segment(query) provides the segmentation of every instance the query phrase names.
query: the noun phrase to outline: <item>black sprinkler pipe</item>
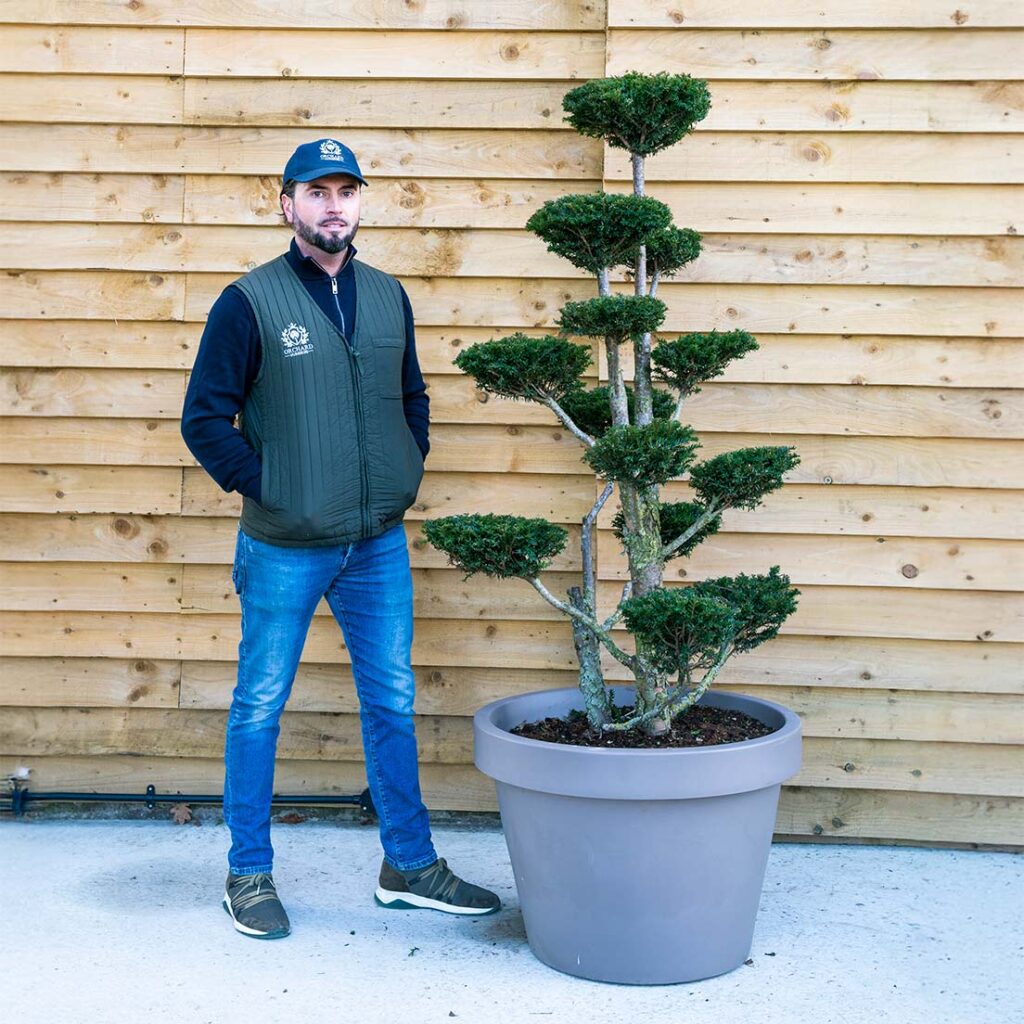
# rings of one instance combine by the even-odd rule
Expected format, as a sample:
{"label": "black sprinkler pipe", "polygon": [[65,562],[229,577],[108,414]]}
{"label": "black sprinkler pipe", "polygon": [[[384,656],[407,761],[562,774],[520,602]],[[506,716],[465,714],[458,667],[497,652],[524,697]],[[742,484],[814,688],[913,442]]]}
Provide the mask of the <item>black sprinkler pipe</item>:
{"label": "black sprinkler pipe", "polygon": [[[179,793],[157,794],[153,784],[147,786],[145,794],[137,794],[74,792],[34,792],[20,784],[21,780],[11,779],[10,801],[0,802],[0,812],[12,813],[16,817],[22,816],[29,801],[118,802],[144,801],[148,808],[153,809],[159,803],[212,804],[223,804],[223,796],[216,794],[183,794]],[[376,815],[370,792],[367,788],[357,795],[273,795],[271,804],[300,806],[307,805],[358,805],[366,814]]]}

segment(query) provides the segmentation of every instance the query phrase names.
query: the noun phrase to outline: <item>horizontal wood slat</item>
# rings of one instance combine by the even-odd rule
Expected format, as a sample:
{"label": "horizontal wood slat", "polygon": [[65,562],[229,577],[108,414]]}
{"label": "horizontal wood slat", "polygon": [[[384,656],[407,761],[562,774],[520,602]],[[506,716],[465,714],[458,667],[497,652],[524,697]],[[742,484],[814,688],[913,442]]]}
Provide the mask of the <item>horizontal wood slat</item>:
{"label": "horizontal wood slat", "polygon": [[[876,537],[998,538],[1024,540],[1024,492],[961,488],[906,488],[862,485],[805,485],[791,483],[767,496],[757,510],[726,510],[718,535],[763,533]],[[121,513],[131,515],[237,516],[241,510],[240,494],[222,491],[201,467],[185,468],[184,473],[174,468],[136,466],[114,467],[51,465],[0,465],[0,511],[42,513]],[[517,473],[513,478],[499,473],[448,472],[429,470],[424,477],[417,499],[406,515],[408,520],[466,511],[543,515],[553,522],[577,522],[593,502],[594,478],[584,475],[553,480],[550,474]],[[693,501],[696,496],[687,482],[673,480],[661,491],[664,501]],[[598,526],[608,530],[614,511],[614,497],[599,513]]]}
{"label": "horizontal wood slat", "polygon": [[799,0],[778,0],[768,6],[752,0],[689,0],[683,13],[677,0],[608,0],[607,17],[609,26],[636,27],[647,26],[677,28],[728,27],[855,27],[878,29],[909,28],[941,28],[971,30],[976,27],[1024,27],[1024,16],[1015,0],[982,0],[970,4],[968,8],[951,10],[930,0],[869,0],[852,4],[847,0],[819,0],[811,5]]}
{"label": "horizontal wood slat", "polygon": [[254,32],[236,26],[229,30],[196,28],[189,31],[183,71],[188,76],[274,77],[354,79],[368,77],[390,78],[400,66],[403,79],[413,81],[424,78],[469,79],[486,77],[495,80],[532,78],[553,79],[584,79],[602,76],[605,64],[605,36],[603,32],[578,33],[534,31],[528,33],[460,31],[393,32],[385,30],[318,31],[314,29],[264,28]]}
{"label": "horizontal wood slat", "polygon": [[[157,173],[252,174],[280,176],[288,153],[309,139],[309,131],[296,128],[264,129],[255,127],[208,129],[204,127],[0,123],[0,171],[69,171]],[[345,133],[348,143],[358,152],[361,167],[368,179],[409,176],[506,178],[519,176],[527,166],[531,178],[571,179],[600,177],[601,143],[557,130],[496,132],[485,129],[433,129],[421,131],[367,128]]]}
{"label": "horizontal wood slat", "polygon": [[[1024,275],[1024,239],[943,238],[922,236],[764,235],[740,233],[703,233],[700,258],[672,278],[676,282],[748,284],[861,284],[1019,287]],[[49,226],[0,223],[0,264],[6,269],[42,271],[83,267],[163,273],[200,272],[230,272],[239,275],[287,250],[292,235],[284,231],[242,227],[93,224]],[[546,250],[544,243],[530,232],[487,229],[445,230],[367,228],[358,234],[359,254],[384,271],[395,275],[456,278],[464,277],[567,278],[565,261]],[[626,282],[625,268],[618,268],[610,279]],[[590,275],[570,269],[570,276],[590,282]]]}
{"label": "horizontal wood slat", "polygon": [[[740,285],[665,283],[658,294],[670,307],[662,331],[727,330],[739,325],[753,333],[862,333],[1010,337],[1024,337],[1024,306],[1019,289],[889,286],[883,289],[860,285]],[[0,285],[0,299],[13,317],[31,319],[48,317],[98,319],[123,316],[145,320],[204,319],[217,296],[239,275],[128,273],[69,270],[41,271],[11,271]],[[402,280],[423,324],[485,326],[496,322],[520,328],[552,327],[562,303],[593,297],[593,288],[584,281],[554,280],[532,283],[496,278],[449,279],[410,277]],[[627,291],[625,283],[613,290]]]}
{"label": "horizontal wood slat", "polygon": [[[177,84],[178,108],[164,119],[160,106],[154,105],[150,123],[184,123],[209,125],[330,126],[338,120],[339,88],[344,90],[348,127],[492,127],[499,129],[572,127],[563,122],[562,98],[577,82],[492,81],[420,81],[413,92],[403,79],[339,82],[322,79],[254,79],[234,78],[184,78]],[[694,131],[937,131],[1004,132],[1022,129],[1022,83],[997,81],[922,83],[918,82],[842,83],[727,80],[715,83],[715,105]],[[10,75],[9,120],[32,120],[30,80]],[[104,106],[88,116],[77,106],[39,120],[104,120]],[[111,89],[103,78],[94,88],[102,105]],[[53,86],[71,92],[75,78],[68,76]],[[12,101],[23,93],[28,109]]]}
{"label": "horizontal wood slat", "polygon": [[[830,585],[803,585],[796,612],[783,623],[780,631],[792,634],[827,636],[863,636],[917,639],[947,639],[1021,643],[1024,639],[1024,594],[993,591],[918,590]],[[621,597],[622,584],[602,578],[598,582],[598,603],[602,619],[612,612]],[[616,641],[624,650],[633,639],[623,629]],[[683,585],[666,577],[666,586]],[[606,570],[600,565],[599,574]]]}
{"label": "horizontal wood slat", "polygon": [[[1020,589],[1020,570],[1024,562],[1024,541],[1017,544],[1004,540],[893,538],[883,536],[833,537],[774,534],[770,547],[766,547],[763,533],[716,533],[702,542],[690,556],[670,560],[665,567],[665,579],[690,582],[742,572],[767,572],[772,564],[783,564],[794,585],[823,585],[886,587],[917,590],[935,589],[1012,592]],[[598,558],[603,578],[626,580],[630,577],[624,548],[611,529],[598,531]]]}
{"label": "horizontal wood slat", "polygon": [[[0,612],[0,636],[6,656],[49,657],[58,649],[66,657],[117,657],[132,656],[157,659],[236,659],[240,633],[238,610],[231,614],[132,613],[116,612]],[[520,668],[579,671],[570,628],[566,622],[501,620],[423,619],[416,624],[412,658],[414,664],[444,668],[452,665],[490,667],[513,664]],[[343,659],[345,648],[337,621],[317,615],[311,624],[303,653],[311,661],[331,662]]]}
{"label": "horizontal wood slat", "polygon": [[[728,365],[716,381],[725,382],[852,384],[856,385],[955,386],[964,388],[1024,386],[1024,338],[950,338],[919,336],[841,335],[792,335],[757,332],[759,349]],[[145,321],[19,320],[5,320],[5,364],[10,367],[161,369],[192,369],[203,327],[202,323]],[[437,327],[425,325],[416,328],[417,359],[424,374],[462,374],[452,362],[463,347],[512,333],[516,328],[503,326]],[[589,386],[608,377],[605,356],[592,341],[592,364],[585,378]],[[626,346],[620,353],[625,379],[633,380],[632,346]],[[655,343],[671,336],[671,332],[659,332]],[[586,338],[572,337],[576,344],[588,344]]]}
{"label": "horizontal wood slat", "polygon": [[[1008,539],[1024,539],[1024,491],[998,491],[980,488],[916,488],[873,486],[865,484],[805,485],[791,482],[788,473],[783,487],[767,494],[756,509],[726,509],[721,515],[720,537],[734,533],[817,534],[837,534],[875,538],[897,536],[930,537],[1002,537]],[[688,482],[671,481],[660,490],[661,499],[666,502],[696,501],[698,496]],[[610,530],[618,502],[617,490],[598,514],[598,529]]]}
{"label": "horizontal wood slat", "polygon": [[[876,234],[911,235],[1016,235],[1024,231],[1024,187],[1014,184],[909,184],[903,183],[759,182],[756,190],[744,182],[658,182],[657,198],[671,207],[676,221],[703,232]],[[0,174],[0,221],[8,210],[44,222],[131,223],[218,225],[280,225],[278,198],[280,183],[268,175],[164,175],[68,172],[8,171]],[[590,192],[596,187],[592,181],[464,180],[419,177],[375,180],[372,199],[368,189],[361,213],[362,231],[382,227],[513,229],[518,231],[543,202],[570,192]],[[605,183],[607,191],[628,192],[632,187],[621,181]]]}
{"label": "horizontal wood slat", "polygon": [[1013,57],[1024,39],[1024,33],[1008,27],[952,32],[945,29],[918,28],[911,30],[891,28],[881,33],[873,27],[864,30],[828,27],[826,31],[770,28],[755,32],[687,27],[685,31],[629,30],[609,29],[606,75],[620,75],[633,68],[667,64],[700,78],[871,80],[935,81],[1019,78],[1019,61]]}
{"label": "horizontal wood slat", "polygon": [[[149,28],[88,27],[80,25],[45,26],[44,25],[8,25],[0,35],[0,64],[6,71],[42,74],[181,74],[184,68],[185,34],[183,30],[169,27]],[[24,21],[35,21],[30,15]]]}
{"label": "horizontal wood slat", "polygon": [[[1024,438],[1024,419],[1019,408],[1024,397],[1015,389],[899,388],[867,385],[852,389],[845,385],[733,384],[709,382],[684,405],[684,418],[698,431],[754,430],[770,410],[779,429],[795,433],[943,437]],[[166,418],[180,418],[186,382],[183,371],[67,369],[16,369],[0,372],[0,410],[7,416]],[[556,416],[544,406],[486,394],[466,375],[427,375],[432,415],[444,423],[480,423],[559,426]]]}
{"label": "horizontal wood slat", "polygon": [[[731,133],[694,133],[685,143],[653,155],[645,162],[649,193],[656,196],[655,184],[664,181],[698,181],[706,179],[741,181],[793,181],[903,183],[998,183],[1019,184],[1024,163],[1024,142],[1019,135],[968,133],[858,133],[819,135],[793,132]],[[606,153],[605,174],[609,180],[630,180],[629,157],[610,147]]]}
{"label": "horizontal wood slat", "polygon": [[606,23],[606,0],[503,0],[496,4],[467,4],[462,0],[433,0],[428,4],[412,4],[404,0],[351,0],[340,5],[317,0],[233,0],[227,7],[222,0],[190,0],[186,5],[177,0],[147,0],[143,3],[90,4],[85,6],[78,0],[0,0],[0,22],[24,21],[116,25],[164,25],[278,28],[283,21],[308,28],[467,29],[532,29],[604,31]]}
{"label": "horizontal wood slat", "polygon": [[[801,462],[785,476],[788,483],[1019,489],[1024,467],[1024,445],[1017,441],[942,438],[844,437],[838,435],[726,433],[702,432],[701,460],[742,446],[798,446]],[[196,461],[184,444],[177,420],[142,420],[10,417],[0,419],[0,463],[31,464],[61,461],[68,464],[196,466]],[[473,424],[433,424],[426,470],[508,472],[579,473],[581,446],[565,430],[542,427]]]}
{"label": "horizontal wood slat", "polygon": [[100,75],[46,74],[44,89],[39,74],[0,74],[0,121],[36,123],[96,123],[115,122],[123,124],[181,124],[184,119],[182,113],[184,80],[179,77],[163,77],[155,75]]}
{"label": "horizontal wood slat", "polygon": [[[810,134],[782,133],[702,132],[689,137],[686,147],[673,147],[648,159],[648,181],[750,180],[920,183],[1019,183],[1024,144],[1012,134],[832,133],[826,140]],[[293,128],[204,128],[140,125],[49,125],[0,123],[0,171],[106,172],[281,175],[280,156],[302,142],[309,133]],[[347,134],[368,177],[512,178],[529,166],[531,177],[561,179],[592,178],[600,172],[601,146],[593,140],[555,130],[505,131],[462,129],[401,130],[365,128]],[[604,169],[608,180],[629,180],[629,158],[609,149]]]}

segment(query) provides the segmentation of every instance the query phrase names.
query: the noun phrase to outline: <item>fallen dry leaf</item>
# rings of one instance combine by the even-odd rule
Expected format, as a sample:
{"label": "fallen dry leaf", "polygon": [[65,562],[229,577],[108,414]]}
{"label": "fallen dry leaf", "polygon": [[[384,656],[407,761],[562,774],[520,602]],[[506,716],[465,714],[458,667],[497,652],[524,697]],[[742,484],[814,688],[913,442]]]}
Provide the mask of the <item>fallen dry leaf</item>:
{"label": "fallen dry leaf", "polygon": [[187,803],[178,803],[170,806],[170,810],[171,818],[175,824],[183,824],[192,821],[192,813],[191,809]]}

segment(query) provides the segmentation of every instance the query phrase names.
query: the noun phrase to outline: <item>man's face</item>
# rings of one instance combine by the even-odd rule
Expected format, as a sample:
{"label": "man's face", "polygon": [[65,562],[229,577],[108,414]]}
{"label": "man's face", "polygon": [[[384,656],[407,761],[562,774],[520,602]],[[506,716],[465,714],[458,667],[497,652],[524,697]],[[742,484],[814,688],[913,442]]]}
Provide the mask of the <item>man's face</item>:
{"label": "man's face", "polygon": [[281,198],[283,214],[298,236],[311,245],[328,254],[336,254],[346,249],[358,231],[361,199],[359,182],[351,176],[343,174],[331,174],[311,181],[296,183],[294,199],[284,194]]}

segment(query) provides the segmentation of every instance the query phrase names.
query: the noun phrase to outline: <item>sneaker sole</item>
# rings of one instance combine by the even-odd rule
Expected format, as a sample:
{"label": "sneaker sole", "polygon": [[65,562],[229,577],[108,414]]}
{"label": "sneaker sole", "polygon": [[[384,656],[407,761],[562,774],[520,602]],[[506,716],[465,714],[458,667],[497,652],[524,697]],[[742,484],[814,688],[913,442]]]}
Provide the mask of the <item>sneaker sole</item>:
{"label": "sneaker sole", "polygon": [[235,929],[244,935],[259,939],[274,939],[288,936],[290,933],[290,928],[280,928],[262,932],[240,923],[235,916],[231,907],[229,897],[225,894],[222,903],[224,909],[232,919]]}
{"label": "sneaker sole", "polygon": [[379,905],[388,909],[433,909],[448,913],[460,915],[483,916],[494,913],[500,909],[500,905],[492,908],[481,908],[461,907],[408,892],[394,892],[378,887],[375,893],[375,902]]}

